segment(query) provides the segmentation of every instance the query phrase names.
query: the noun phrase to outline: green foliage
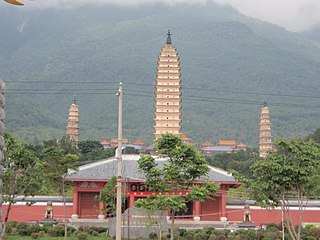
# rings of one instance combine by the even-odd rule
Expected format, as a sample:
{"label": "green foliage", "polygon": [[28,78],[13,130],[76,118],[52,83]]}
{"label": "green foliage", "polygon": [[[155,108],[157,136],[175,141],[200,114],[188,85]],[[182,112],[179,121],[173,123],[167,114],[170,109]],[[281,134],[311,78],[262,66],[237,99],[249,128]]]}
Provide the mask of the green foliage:
{"label": "green foliage", "polygon": [[93,140],[88,140],[84,141],[80,141],[78,145],[79,149],[81,153],[80,161],[91,160],[98,160],[114,156],[115,148],[105,149],[103,149],[103,147],[100,143],[99,141]]}
{"label": "green foliage", "polygon": [[4,202],[9,202],[13,203],[15,202],[14,198],[17,194],[27,196],[32,196],[37,193],[41,185],[40,177],[42,173],[38,170],[41,168],[41,164],[35,156],[32,151],[28,150],[25,144],[16,140],[7,133],[5,135],[5,150],[3,166],[5,170],[3,176],[4,192],[6,195],[4,198]]}
{"label": "green foliage", "polygon": [[62,190],[65,185],[65,181],[64,180],[69,170],[75,170],[78,168],[76,167],[78,160],[78,156],[73,154],[65,154],[65,150],[59,146],[54,146],[43,149],[42,156],[43,154],[43,168],[45,169],[44,174],[44,184],[49,185],[51,189],[53,189],[58,193],[62,194]]}
{"label": "green foliage", "polygon": [[135,202],[135,206],[139,208],[144,208],[152,210],[169,210],[179,212],[177,211],[182,211],[186,209],[186,200],[184,197],[178,196],[173,196],[165,195],[161,194],[154,197],[153,196],[149,196],[146,198],[139,199]]}
{"label": "green foliage", "polygon": [[99,141],[89,140],[85,140],[87,141],[80,141],[78,145],[80,152],[84,154],[88,153],[96,149],[103,149],[103,147],[100,143]]}
{"label": "green foliage", "polygon": [[[154,158],[149,155],[142,155],[138,162],[139,168],[144,174],[149,191],[157,193],[156,196],[149,196],[143,199],[139,199],[134,203],[138,207],[154,210],[169,210],[173,219],[171,226],[171,233],[174,228],[174,217],[175,213],[186,209],[186,204],[188,200],[203,201],[217,190],[219,186],[202,179],[201,178],[206,177],[209,171],[209,168],[203,156],[191,145],[183,143],[180,138],[172,134],[163,134],[156,142],[156,149],[160,156],[167,158],[167,162],[163,164],[161,168],[159,168]],[[179,190],[190,190],[187,197],[177,195]],[[200,180],[204,183],[195,185],[193,181]]]}
{"label": "green foliage", "polygon": [[[300,138],[294,138],[288,141],[281,139],[277,140],[275,147],[278,152],[270,152],[265,159],[261,159],[257,161],[251,166],[252,176],[250,179],[236,174],[235,175],[244,185],[248,190],[252,198],[256,200],[262,206],[272,208],[278,206],[282,208],[284,215],[284,222],[292,239],[300,239],[301,228],[300,223],[297,229],[292,223],[291,215],[287,212],[288,206],[288,200],[294,199],[298,201],[300,209],[299,211],[303,211],[304,204],[308,197],[312,193],[314,186],[314,177],[319,175],[320,167],[319,161],[320,155],[320,150],[319,145],[309,141],[305,141]],[[298,220],[301,224],[301,215]]]}
{"label": "green foliage", "polygon": [[88,234],[84,232],[78,232],[77,235],[78,240],[86,240],[88,238]]}
{"label": "green foliage", "polygon": [[60,237],[64,236],[65,232],[64,226],[60,225],[56,225],[58,226],[54,226],[48,230],[50,231],[48,232],[49,236],[56,237]]}
{"label": "green foliage", "polygon": [[105,203],[105,213],[114,213],[116,210],[116,190],[117,180],[116,176],[113,176],[104,186],[104,187],[100,192],[100,194],[95,198],[99,201],[101,201]]}
{"label": "green foliage", "polygon": [[32,239],[38,239],[40,237],[40,233],[32,233],[31,236]]}
{"label": "green foliage", "polygon": [[311,227],[309,230],[309,235],[318,239],[320,238],[320,227]]}
{"label": "green foliage", "polygon": [[247,177],[251,175],[250,167],[255,161],[258,155],[258,153],[256,149],[249,149],[245,151],[239,151],[232,153],[228,153],[216,154],[211,157],[208,157],[207,160],[210,165],[221,168],[225,170],[235,170],[240,173]]}

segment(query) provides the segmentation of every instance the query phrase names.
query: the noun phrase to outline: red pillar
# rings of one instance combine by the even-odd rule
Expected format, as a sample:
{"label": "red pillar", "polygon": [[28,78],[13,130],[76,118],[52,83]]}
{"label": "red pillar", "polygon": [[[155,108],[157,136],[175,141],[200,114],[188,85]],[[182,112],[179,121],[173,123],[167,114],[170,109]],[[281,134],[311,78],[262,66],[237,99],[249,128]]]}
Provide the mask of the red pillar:
{"label": "red pillar", "polygon": [[132,208],[134,205],[135,199],[134,201],[134,196],[133,195],[129,197],[129,208]]}
{"label": "red pillar", "polygon": [[220,205],[219,203],[220,209],[220,217],[226,217],[226,192],[227,191],[223,190],[221,192],[220,201]]}
{"label": "red pillar", "polygon": [[79,204],[79,194],[76,186],[74,186],[73,197],[73,214],[75,214],[79,215],[79,209],[78,204],[79,206],[78,202]]}
{"label": "red pillar", "polygon": [[194,203],[194,208],[193,215],[194,213],[193,217],[200,217],[201,213],[201,203],[197,201],[195,202]]}
{"label": "red pillar", "polygon": [[103,215],[104,214],[104,210],[105,206],[104,207],[104,202],[100,201],[99,204],[99,215]]}

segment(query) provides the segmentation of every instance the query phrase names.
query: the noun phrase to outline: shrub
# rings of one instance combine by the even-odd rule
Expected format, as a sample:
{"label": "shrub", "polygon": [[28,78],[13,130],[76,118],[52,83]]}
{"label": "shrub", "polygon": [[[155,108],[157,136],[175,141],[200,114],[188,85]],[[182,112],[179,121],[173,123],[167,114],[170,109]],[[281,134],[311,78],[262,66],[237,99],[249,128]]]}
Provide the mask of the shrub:
{"label": "shrub", "polygon": [[38,233],[32,233],[31,236],[32,239],[36,239],[40,237],[40,234]]}
{"label": "shrub", "polygon": [[193,233],[189,231],[189,232],[186,233],[185,238],[187,240],[193,240]]}
{"label": "shrub", "polygon": [[64,236],[64,227],[60,225],[59,226],[55,226],[50,229],[49,230],[48,234],[53,237],[59,237]]}
{"label": "shrub", "polygon": [[12,230],[17,228],[18,222],[14,221],[10,221],[12,222],[7,222],[6,227],[6,233],[13,233]]}
{"label": "shrub", "polygon": [[244,238],[241,239],[256,240],[257,238],[257,234],[256,230],[251,230],[253,229],[249,230],[246,232],[246,233]]}
{"label": "shrub", "polygon": [[95,237],[99,236],[99,233],[96,231],[92,231],[91,234],[93,236],[97,236]]}
{"label": "shrub", "polygon": [[85,232],[78,232],[77,237],[79,240],[86,240],[88,236],[89,235]]}
{"label": "shrub", "polygon": [[215,228],[213,227],[205,227],[205,229],[204,227],[202,231],[206,233],[206,234],[210,236],[212,233],[215,233]]}
{"label": "shrub", "polygon": [[29,224],[28,227],[28,231],[30,234],[31,235],[33,233],[37,233],[42,230],[40,226],[41,225],[35,224]]}
{"label": "shrub", "polygon": [[217,237],[217,240],[226,240],[226,237],[223,235],[221,235]]}
{"label": "shrub", "polygon": [[49,233],[49,231],[53,228],[53,224],[49,223],[45,223],[44,225],[43,223],[42,229],[45,233]]}
{"label": "shrub", "polygon": [[29,232],[27,228],[20,228],[18,229],[17,230],[18,235],[23,236],[29,236],[32,234],[30,233]]}
{"label": "shrub", "polygon": [[274,223],[269,223],[268,225],[267,223],[266,229],[269,230],[271,228],[277,228],[279,231],[279,227],[278,224]]}
{"label": "shrub", "polygon": [[149,233],[149,239],[157,239],[157,233],[153,232]]}
{"label": "shrub", "polygon": [[311,227],[309,230],[309,235],[315,237],[319,239],[320,237],[320,228],[318,227]]}
{"label": "shrub", "polygon": [[96,230],[98,233],[104,233],[109,230],[107,229],[109,228],[103,227],[97,227]]}
{"label": "shrub", "polygon": [[169,238],[165,235],[162,235],[161,240],[167,240]]}
{"label": "shrub", "polygon": [[209,240],[217,240],[217,235],[214,233],[212,233],[209,238]]}
{"label": "shrub", "polygon": [[183,237],[186,235],[187,231],[186,229],[179,229],[179,234],[182,238]]}
{"label": "shrub", "polygon": [[197,232],[193,237],[194,240],[208,240],[209,236],[204,232]]}
{"label": "shrub", "polygon": [[308,240],[317,240],[319,239],[313,236],[308,236],[303,239]]}
{"label": "shrub", "polygon": [[43,237],[45,235],[45,231],[39,231],[39,237]]}

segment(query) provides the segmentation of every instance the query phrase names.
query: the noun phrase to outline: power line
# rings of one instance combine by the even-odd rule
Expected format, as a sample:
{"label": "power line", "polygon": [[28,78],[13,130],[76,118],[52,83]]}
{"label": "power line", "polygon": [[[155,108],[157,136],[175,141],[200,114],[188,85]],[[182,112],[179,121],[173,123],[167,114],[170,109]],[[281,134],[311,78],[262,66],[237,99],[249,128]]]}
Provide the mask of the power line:
{"label": "power line", "polygon": [[[35,91],[31,89],[20,89],[19,91],[15,90],[10,90],[6,91],[10,94],[27,95],[62,95],[67,94],[90,95],[112,95],[116,93],[115,89],[74,89],[72,92],[72,89],[67,89],[60,91],[60,89],[47,89],[49,90],[41,89],[36,89],[40,91]],[[208,102],[232,103],[236,104],[257,105],[261,106],[264,102],[249,100],[237,99],[210,97],[197,96],[183,95],[182,100],[190,100]],[[302,108],[312,108],[319,109],[320,107],[319,105],[305,105],[292,103],[278,102],[267,102],[271,106],[280,106]],[[124,94],[129,96],[144,97],[154,97],[154,95],[148,94],[140,94],[142,93],[146,93],[145,91],[133,90],[127,90],[129,93]]]}
{"label": "power line", "polygon": [[[275,93],[260,92],[238,91],[233,90],[215,89],[187,87],[181,87],[186,90],[199,91],[225,93],[242,94],[251,95],[272,96],[282,97],[301,98],[320,99],[320,96],[298,95],[289,94]],[[61,84],[118,84],[118,82],[110,81],[61,81],[49,82],[29,81],[18,80],[16,81],[8,81],[5,83],[26,83],[47,84],[56,84],[54,83]],[[138,83],[134,83],[124,82],[125,85],[143,86],[146,87],[155,87],[155,85],[151,84]]]}

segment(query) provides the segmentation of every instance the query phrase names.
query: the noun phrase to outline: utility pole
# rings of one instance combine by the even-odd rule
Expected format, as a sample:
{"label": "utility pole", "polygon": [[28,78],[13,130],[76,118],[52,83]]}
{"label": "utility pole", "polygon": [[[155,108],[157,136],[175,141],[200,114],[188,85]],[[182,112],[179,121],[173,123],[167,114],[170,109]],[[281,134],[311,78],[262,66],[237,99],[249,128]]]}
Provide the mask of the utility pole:
{"label": "utility pole", "polygon": [[118,113],[118,155],[117,153],[118,159],[118,169],[117,182],[116,211],[116,240],[121,240],[121,234],[122,230],[121,225],[121,220],[122,210],[121,212],[122,204],[122,195],[121,197],[122,191],[122,93],[123,95],[122,88],[122,82],[119,83],[119,88],[117,94],[119,102]]}

